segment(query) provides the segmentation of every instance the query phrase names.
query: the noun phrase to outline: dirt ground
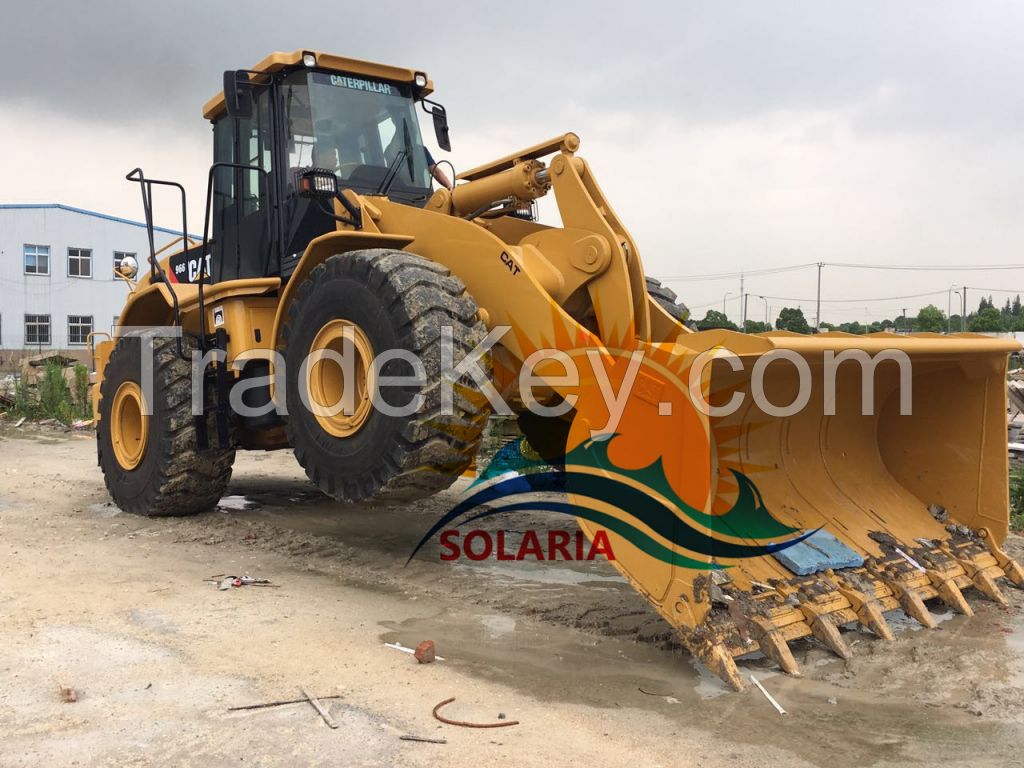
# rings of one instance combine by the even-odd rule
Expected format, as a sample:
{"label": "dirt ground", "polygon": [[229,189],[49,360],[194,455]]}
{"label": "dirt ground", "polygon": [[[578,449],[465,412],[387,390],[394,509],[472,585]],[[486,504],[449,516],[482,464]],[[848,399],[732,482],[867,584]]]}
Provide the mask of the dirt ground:
{"label": "dirt ground", "polygon": [[[790,713],[781,717],[755,688],[737,695],[689,662],[658,617],[606,564],[442,563],[435,545],[404,567],[415,542],[451,504],[452,494],[406,508],[340,506],[321,497],[287,453],[239,455],[226,508],[192,519],[146,519],[125,515],[108,502],[91,435],[24,428],[0,430],[0,765],[232,765],[475,766],[483,765],[694,766],[1024,766],[1024,594],[1007,587],[1013,606],[1007,612],[970,594],[978,615],[970,619],[939,613],[939,629],[927,632],[893,614],[898,639],[889,645],[857,631],[846,633],[855,657],[844,664],[809,640],[794,647],[804,677],[778,675],[763,659],[743,660]],[[307,704],[234,713],[229,707],[297,697],[299,684],[322,696],[339,727],[332,731]],[[515,727],[481,730],[441,725],[430,716],[434,704],[456,696],[446,715],[474,721],[519,720]],[[215,573],[269,577],[278,587],[220,590],[204,581]],[[413,646],[430,637],[446,661],[422,666],[384,642]],[[448,740],[445,745],[400,740],[408,734]],[[76,688],[78,702],[62,703],[60,686]],[[1009,544],[1018,555],[1024,548],[1016,537]]]}

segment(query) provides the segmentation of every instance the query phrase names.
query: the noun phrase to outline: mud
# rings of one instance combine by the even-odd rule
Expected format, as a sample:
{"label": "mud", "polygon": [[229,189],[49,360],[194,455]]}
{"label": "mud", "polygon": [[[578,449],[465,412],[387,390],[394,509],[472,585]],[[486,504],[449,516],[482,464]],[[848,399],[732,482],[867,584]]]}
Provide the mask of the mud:
{"label": "mud", "polygon": [[[646,764],[867,766],[908,765],[1022,765],[1024,729],[1024,594],[1007,586],[1009,611],[967,592],[977,615],[969,620],[932,607],[939,628],[926,631],[898,612],[887,615],[898,637],[890,644],[858,630],[844,632],[854,657],[843,663],[810,639],[792,646],[804,677],[781,676],[763,656],[740,660],[742,674],[754,673],[790,713],[781,718],[755,688],[737,695],[692,663],[666,625],[606,562],[441,562],[436,541],[405,564],[420,536],[450,507],[456,491],[416,505],[345,507],[320,497],[287,453],[241,455],[224,509],[197,518],[152,520],[124,515],[106,501],[90,441],[74,435],[52,438],[58,445],[0,439],[0,544],[18,584],[35,598],[0,593],[0,647],[7,648],[0,694],[0,729],[15,724],[18,745],[52,756],[56,725],[28,726],[18,690],[40,659],[87,658],[123,644],[134,665],[166,667],[171,678],[199,674],[196,692],[217,701],[266,693],[307,662],[347,691],[353,729],[373,747],[364,764],[435,764],[440,757],[381,738],[381,728],[437,729],[423,713],[447,694],[461,697],[467,719],[489,720],[512,707],[522,725],[473,744],[484,752],[444,752],[450,765],[482,759],[530,764],[575,762],[549,752],[562,735],[573,756],[594,765]],[[38,562],[54,554],[85,583],[97,581],[98,598],[83,597],[79,612],[48,603]],[[280,590],[218,592],[201,580],[212,573],[243,571],[282,583]],[[480,522],[480,529],[512,531],[511,542],[529,528],[566,530],[563,517],[541,515]],[[430,637],[446,660],[422,669],[380,642],[415,644]],[[267,660],[243,650],[234,665],[216,658],[235,638],[273,640]],[[147,600],[124,600],[108,586],[124,567],[139,575]],[[178,713],[188,733],[204,733],[213,716],[210,706]],[[143,728],[141,742],[162,745],[156,754],[175,756],[171,730]],[[278,738],[303,738],[312,721],[282,720]],[[256,763],[276,764],[271,746],[262,738]],[[108,727],[98,719],[89,733],[100,743]],[[95,628],[95,617],[108,616],[117,632]],[[304,657],[329,653],[330,662],[283,657],[283,653]],[[83,755],[123,754],[88,745]],[[1007,547],[1020,557],[1024,542],[1014,537]],[[230,729],[219,755],[233,755]],[[83,676],[104,674],[82,660]],[[128,715],[117,715],[110,723],[131,724]],[[216,611],[203,622],[193,611]],[[318,730],[316,746],[330,749]]]}

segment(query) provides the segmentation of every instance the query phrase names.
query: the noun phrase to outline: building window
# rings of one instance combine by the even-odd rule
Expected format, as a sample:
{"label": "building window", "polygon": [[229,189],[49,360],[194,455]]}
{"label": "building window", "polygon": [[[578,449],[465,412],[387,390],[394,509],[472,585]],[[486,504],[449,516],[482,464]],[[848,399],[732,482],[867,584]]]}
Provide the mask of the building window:
{"label": "building window", "polygon": [[89,334],[93,331],[93,316],[68,316],[68,341],[69,345],[83,345],[87,344]]}
{"label": "building window", "polygon": [[92,253],[90,249],[74,248],[68,248],[68,277],[88,278],[92,278]]}
{"label": "building window", "polygon": [[49,345],[51,342],[50,323],[50,315],[45,315],[25,314],[25,345]]}
{"label": "building window", "polygon": [[24,247],[24,274],[50,275],[50,247],[45,245],[36,245],[26,244]]}
{"label": "building window", "polygon": [[136,258],[136,252],[128,252],[114,251],[113,258],[113,270],[118,273],[122,260],[127,257]]}

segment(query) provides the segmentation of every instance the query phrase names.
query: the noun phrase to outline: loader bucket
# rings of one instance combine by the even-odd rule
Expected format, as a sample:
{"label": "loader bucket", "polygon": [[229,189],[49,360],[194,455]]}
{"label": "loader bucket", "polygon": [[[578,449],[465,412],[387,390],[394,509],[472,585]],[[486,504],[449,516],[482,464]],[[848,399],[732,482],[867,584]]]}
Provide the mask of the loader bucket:
{"label": "loader bucket", "polygon": [[[592,429],[606,417],[582,395],[568,439],[565,476],[580,525],[591,539],[599,529],[609,534],[617,567],[678,631],[689,650],[735,688],[743,688],[733,657],[761,650],[788,673],[799,673],[787,643],[810,635],[845,659],[850,653],[838,627],[857,621],[884,640],[893,638],[884,613],[899,608],[928,628],[935,625],[926,601],[937,600],[959,613],[973,613],[964,591],[1005,604],[1002,582],[1024,587],[1024,571],[1000,549],[1008,530],[1006,414],[1006,364],[1016,342],[973,335],[820,334],[815,336],[775,333],[753,336],[706,331],[681,337],[673,349],[647,344],[647,354],[614,434],[598,434]],[[712,360],[698,371],[697,354]]]}

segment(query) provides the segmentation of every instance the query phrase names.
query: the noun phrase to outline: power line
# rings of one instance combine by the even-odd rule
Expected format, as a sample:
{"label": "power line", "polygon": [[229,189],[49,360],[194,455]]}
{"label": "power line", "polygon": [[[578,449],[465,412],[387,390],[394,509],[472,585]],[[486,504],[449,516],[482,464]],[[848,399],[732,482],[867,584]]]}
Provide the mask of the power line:
{"label": "power line", "polygon": [[[856,303],[869,304],[874,302],[891,301],[927,297],[947,294],[947,290],[934,291],[908,295],[884,297],[874,297],[850,299],[821,299],[822,303],[826,304],[843,303]],[[800,298],[763,295],[768,299],[785,301],[800,302],[815,302],[817,298]],[[985,289],[975,288],[974,290],[989,290]]]}
{"label": "power line", "polygon": [[817,266],[817,262],[811,263],[733,272],[725,273],[715,273],[692,275],[658,276],[659,281],[673,281],[677,282],[692,281],[711,281],[776,274],[804,269]]}
{"label": "power line", "polygon": [[[907,265],[885,264],[866,264],[846,262],[821,262],[821,266],[837,268],[868,269],[899,271],[987,271],[1024,270],[1024,264],[1000,265],[991,264],[949,265]],[[817,262],[749,270],[691,275],[670,275],[657,277],[660,281],[683,282],[714,281],[779,274],[806,269],[819,266]]]}
{"label": "power line", "polygon": [[871,269],[911,271],[984,271],[1001,270],[1024,269],[1024,264],[1006,265],[896,265],[889,264],[885,265],[848,263],[835,263],[825,262],[825,266],[833,267]]}

